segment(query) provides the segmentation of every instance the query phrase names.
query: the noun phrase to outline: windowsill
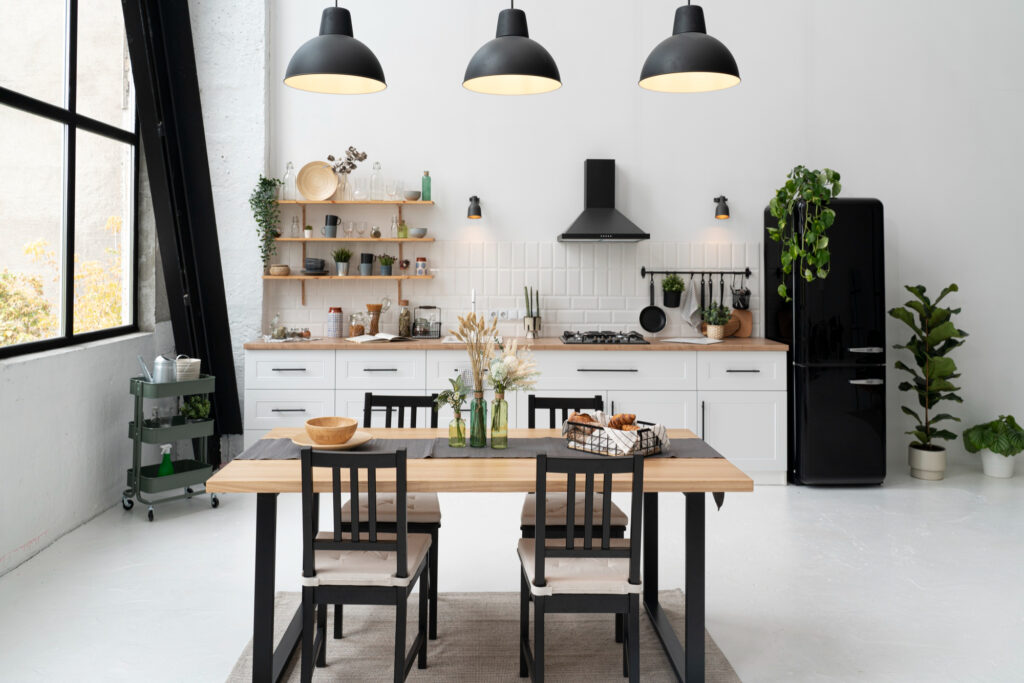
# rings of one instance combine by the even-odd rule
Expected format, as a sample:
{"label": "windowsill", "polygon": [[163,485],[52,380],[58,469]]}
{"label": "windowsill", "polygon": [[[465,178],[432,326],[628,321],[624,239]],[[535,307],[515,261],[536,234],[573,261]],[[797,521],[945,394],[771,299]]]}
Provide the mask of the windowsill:
{"label": "windowsill", "polygon": [[0,368],[3,368],[29,362],[55,358],[61,355],[74,353],[115,344],[138,341],[143,338],[152,336],[154,332],[146,331],[139,331],[99,340],[85,342],[78,344],[21,355],[14,356],[4,359],[0,359]]}

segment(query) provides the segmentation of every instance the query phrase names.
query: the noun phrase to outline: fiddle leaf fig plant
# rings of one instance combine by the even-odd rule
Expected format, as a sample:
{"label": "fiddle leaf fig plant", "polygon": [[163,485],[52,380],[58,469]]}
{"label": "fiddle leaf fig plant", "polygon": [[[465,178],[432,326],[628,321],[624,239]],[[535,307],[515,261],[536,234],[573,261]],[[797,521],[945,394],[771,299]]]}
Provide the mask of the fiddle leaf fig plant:
{"label": "fiddle leaf fig plant", "polygon": [[[782,243],[781,266],[784,273],[788,275],[794,270],[808,282],[827,277],[830,269],[829,239],[826,233],[835,221],[835,211],[829,207],[830,200],[841,193],[840,174],[832,169],[812,170],[799,164],[787,176],[786,182],[769,202],[770,213],[778,222],[777,228],[768,227],[768,234],[771,239]],[[778,294],[787,301],[791,300],[786,284],[778,286]]]}
{"label": "fiddle leaf fig plant", "polygon": [[894,367],[910,375],[912,380],[899,383],[899,390],[916,394],[918,404],[923,413],[902,405],[902,411],[916,420],[916,427],[906,433],[915,437],[914,447],[937,451],[942,448],[931,444],[934,439],[953,440],[957,437],[953,432],[934,426],[943,421],[961,421],[951,414],[932,412],[937,404],[944,401],[963,403],[962,398],[956,393],[960,388],[952,382],[960,377],[953,359],[947,356],[952,350],[962,345],[968,334],[953,325],[952,316],[961,312],[960,308],[950,309],[938,305],[949,293],[958,291],[957,284],[950,284],[933,302],[926,294],[926,288],[920,285],[904,287],[915,297],[903,306],[890,309],[889,315],[905,323],[913,331],[908,343],[894,345],[895,349],[910,351],[917,369],[897,360]]}
{"label": "fiddle leaf fig plant", "polygon": [[271,259],[276,253],[276,244],[275,240],[279,235],[278,227],[280,215],[280,211],[276,201],[277,187],[283,184],[281,180],[274,178],[267,178],[261,174],[259,180],[250,197],[249,202],[256,223],[260,241],[260,250],[263,266],[267,267],[270,263]]}

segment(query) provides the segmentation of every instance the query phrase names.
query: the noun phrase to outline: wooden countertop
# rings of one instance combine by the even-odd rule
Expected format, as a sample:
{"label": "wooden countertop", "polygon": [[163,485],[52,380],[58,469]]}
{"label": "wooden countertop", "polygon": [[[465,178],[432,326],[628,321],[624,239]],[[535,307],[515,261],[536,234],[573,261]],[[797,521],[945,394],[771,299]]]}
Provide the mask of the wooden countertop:
{"label": "wooden countertop", "polygon": [[[535,489],[536,465],[534,459],[469,457],[462,459],[420,459],[407,461],[409,492],[529,492]],[[645,461],[644,486],[647,492],[748,492],[753,490],[753,481],[727,459],[649,458]],[[301,491],[300,463],[296,460],[233,460],[206,481],[206,491],[213,493],[295,493]],[[380,439],[396,439],[447,437],[447,429],[374,429],[364,429]],[[560,430],[538,429],[511,429],[510,438],[560,436]],[[331,490],[331,481],[326,471],[315,474],[314,489],[322,492]],[[262,438],[288,438],[303,428],[276,428]],[[378,476],[378,491],[394,490],[393,476],[382,471]],[[672,439],[696,438],[690,430],[672,429],[668,432]],[[616,476],[613,480],[613,490],[630,491],[627,479]],[[565,481],[563,476],[548,483],[552,491],[565,491]],[[467,456],[475,451],[485,454],[487,449],[467,449]]]}
{"label": "wooden countertop", "polygon": [[[704,352],[784,352],[789,348],[785,344],[761,338],[728,338],[718,344],[704,345],[661,342],[654,338],[648,338],[649,345],[579,344],[563,344],[559,338],[552,337],[532,340],[518,338],[520,347],[528,347],[535,351],[689,351],[698,350]],[[316,339],[305,342],[265,342],[261,340],[250,341],[243,346],[247,350],[347,350],[351,351],[368,350],[403,350],[460,351],[466,349],[464,344],[443,343],[439,340],[415,340],[406,342],[357,344],[340,339]],[[512,338],[506,338],[506,342],[511,342]]]}

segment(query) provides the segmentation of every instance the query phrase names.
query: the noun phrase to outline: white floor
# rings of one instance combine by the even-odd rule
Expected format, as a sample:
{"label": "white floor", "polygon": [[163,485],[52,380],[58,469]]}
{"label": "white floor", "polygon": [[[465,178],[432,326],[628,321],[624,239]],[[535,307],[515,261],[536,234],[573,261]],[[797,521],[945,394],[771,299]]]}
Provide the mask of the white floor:
{"label": "white floor", "polygon": [[[882,488],[840,490],[766,486],[751,494],[729,495],[722,512],[708,511],[708,628],[744,681],[1024,681],[1024,475],[1008,481],[984,478],[973,461],[953,461],[947,481],[932,483],[909,479],[899,468]],[[145,509],[125,513],[118,504],[0,579],[0,681],[85,681],[90,680],[223,681],[250,635],[255,500],[250,495],[223,496],[220,509],[210,510],[206,497],[158,508],[156,523],[145,522]],[[444,497],[445,521],[441,540],[442,590],[516,590],[517,567],[513,549],[519,495]],[[298,589],[298,496],[281,497],[278,584],[281,589]],[[663,544],[673,544],[673,519],[681,519],[681,495],[662,502]],[[678,543],[663,555],[663,583],[682,578]]]}

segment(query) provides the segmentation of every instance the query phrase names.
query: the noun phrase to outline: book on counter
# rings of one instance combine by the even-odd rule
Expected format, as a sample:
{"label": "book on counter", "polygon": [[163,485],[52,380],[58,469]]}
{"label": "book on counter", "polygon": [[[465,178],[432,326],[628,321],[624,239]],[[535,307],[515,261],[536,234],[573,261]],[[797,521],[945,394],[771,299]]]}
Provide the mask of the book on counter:
{"label": "book on counter", "polygon": [[381,332],[375,335],[363,335],[346,338],[346,341],[357,343],[397,342],[411,341],[410,337],[389,334]]}

